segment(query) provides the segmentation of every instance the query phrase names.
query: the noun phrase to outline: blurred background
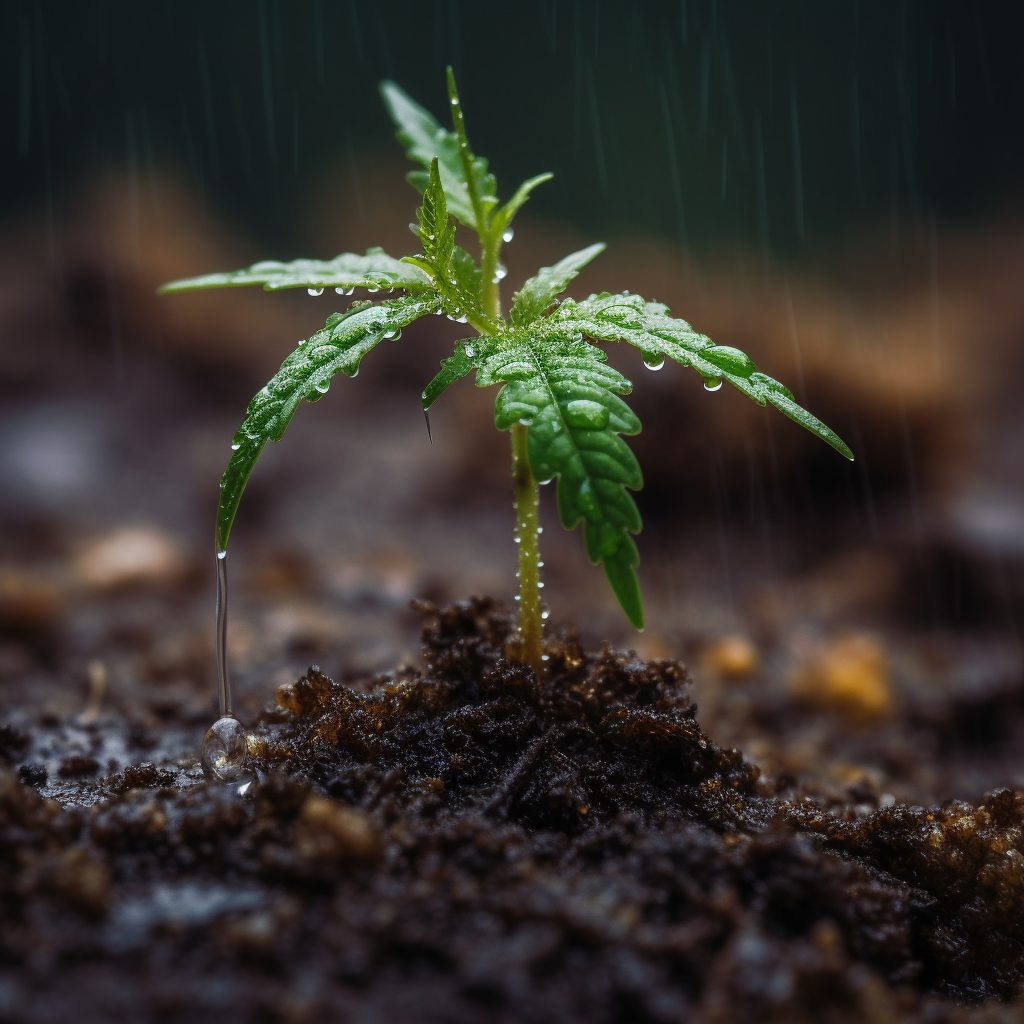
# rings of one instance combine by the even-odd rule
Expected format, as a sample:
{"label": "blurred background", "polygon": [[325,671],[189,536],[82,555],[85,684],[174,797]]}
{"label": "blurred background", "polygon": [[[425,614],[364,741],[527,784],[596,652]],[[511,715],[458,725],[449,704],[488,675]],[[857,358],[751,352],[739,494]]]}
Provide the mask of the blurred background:
{"label": "blurred background", "polygon": [[[153,748],[175,723],[193,747],[213,712],[212,534],[218,480],[249,397],[344,298],[240,291],[157,298],[160,282],[271,258],[320,257],[381,244],[396,257],[416,250],[407,228],[418,202],[376,90],[389,77],[442,117],[445,65],[455,67],[474,149],[489,158],[505,198],[525,176],[554,171],[517,220],[504,299],[534,270],[597,238],[610,247],[575,283],[573,294],[628,289],[662,301],[721,344],[739,345],[854,447],[853,465],[777,414],[672,366],[652,375],[630,351],[611,358],[636,383],[631,402],[645,428],[631,443],[645,472],[640,545],[649,629],[631,632],[576,536],[562,532],[545,491],[546,588],[554,624],[575,624],[591,646],[605,640],[690,664],[706,728],[775,771],[888,789],[915,800],[977,794],[996,782],[1024,784],[1024,673],[1019,633],[1024,609],[1024,208],[1024,7],[1008,2],[533,2],[493,6],[448,0],[372,5],[324,0],[141,4],[92,0],[74,4],[6,3],[0,45],[0,693],[9,720],[52,729],[52,751],[76,750],[102,766]],[[368,357],[358,381],[339,380],[323,402],[300,409],[285,440],[268,448],[250,483],[233,533],[231,654],[247,715],[311,662],[349,682],[417,658],[418,618],[407,603],[487,593],[511,604],[514,574],[507,436],[491,429],[493,395],[462,381],[434,409],[429,443],[418,396],[457,336],[457,325],[431,318]],[[126,726],[114,741],[82,730],[107,713]]]}

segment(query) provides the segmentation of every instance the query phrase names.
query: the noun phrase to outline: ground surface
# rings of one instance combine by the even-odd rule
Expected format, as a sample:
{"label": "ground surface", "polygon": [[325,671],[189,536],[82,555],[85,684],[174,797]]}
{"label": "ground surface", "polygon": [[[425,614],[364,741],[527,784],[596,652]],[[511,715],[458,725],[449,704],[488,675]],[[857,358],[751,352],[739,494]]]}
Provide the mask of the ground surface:
{"label": "ground surface", "polygon": [[[743,263],[702,277],[677,257],[636,243],[602,281],[655,294],[723,343],[748,347],[767,371],[807,388],[809,406],[850,439],[861,458],[851,467],[780,418],[669,369],[653,375],[622,359],[645,430],[633,441],[645,473],[641,551],[649,629],[633,634],[543,495],[545,575],[554,631],[576,623],[580,638],[552,649],[553,678],[540,686],[500,660],[506,619],[489,604],[463,605],[440,616],[408,606],[492,593],[510,604],[514,570],[506,438],[489,428],[491,396],[464,382],[437,405],[429,444],[417,397],[452,340],[437,320],[374,353],[356,382],[340,381],[323,402],[301,409],[284,442],[269,448],[249,486],[232,541],[230,656],[242,720],[253,724],[279,686],[282,700],[257,726],[260,794],[249,802],[204,784],[195,755],[214,708],[211,522],[217,482],[244,404],[288,345],[323,322],[333,297],[231,295],[205,305],[162,307],[152,294],[158,280],[261,256],[220,251],[180,208],[132,235],[117,218],[60,229],[58,264],[36,236],[13,236],[0,246],[8,289],[0,295],[0,938],[0,1018],[19,1020],[389,1020],[1018,1021],[1020,804],[1024,783],[1024,528],[1023,423],[1016,391],[1024,312],[1015,290],[1024,234],[940,240],[941,299],[928,283],[928,252],[911,247],[847,289],[769,270],[763,282]],[[577,245],[522,229],[509,251],[511,279]],[[389,238],[346,238],[346,249]]]}

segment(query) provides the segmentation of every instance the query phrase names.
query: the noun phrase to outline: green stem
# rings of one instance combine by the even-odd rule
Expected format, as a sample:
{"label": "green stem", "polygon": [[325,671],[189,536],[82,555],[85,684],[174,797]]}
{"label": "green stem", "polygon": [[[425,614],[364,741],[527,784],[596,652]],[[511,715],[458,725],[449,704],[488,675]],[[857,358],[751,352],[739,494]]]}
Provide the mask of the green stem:
{"label": "green stem", "polygon": [[514,494],[519,571],[519,657],[533,668],[539,678],[543,672],[542,641],[543,624],[540,587],[539,518],[539,487],[530,467],[528,452],[528,426],[516,423],[511,427]]}
{"label": "green stem", "polygon": [[[519,617],[518,657],[533,668],[539,679],[543,671],[544,661],[542,648],[543,616],[540,594],[539,510],[539,487],[530,467],[528,448],[528,426],[515,423],[511,429],[512,459],[516,541],[518,549]],[[481,286],[481,304],[486,315],[496,322],[500,317],[500,285],[495,273],[502,243],[501,233],[480,231],[482,281]]]}

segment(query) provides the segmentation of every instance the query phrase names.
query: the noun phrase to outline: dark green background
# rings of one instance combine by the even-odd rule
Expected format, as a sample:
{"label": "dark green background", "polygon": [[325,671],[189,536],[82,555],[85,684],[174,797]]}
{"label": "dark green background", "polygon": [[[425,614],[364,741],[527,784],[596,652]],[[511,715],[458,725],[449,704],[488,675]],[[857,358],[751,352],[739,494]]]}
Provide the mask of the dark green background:
{"label": "dark green background", "polygon": [[564,2],[474,3],[445,0],[386,4],[323,0],[8,3],[0,36],[2,211],[57,209],[83,176],[115,166],[143,175],[162,164],[180,169],[207,207],[286,250],[302,246],[290,223],[325,164],[384,144],[391,133],[375,91],[379,78],[390,76],[440,114],[444,110],[443,67],[450,61],[457,69],[474,147],[490,158],[506,197],[520,178],[550,168],[558,178],[538,194],[532,210],[560,217],[590,231],[642,230],[699,245],[734,238],[792,253],[865,221],[887,220],[894,231],[933,216],[947,219],[990,212],[1019,194],[1024,168],[1024,4],[925,2],[660,3]]}

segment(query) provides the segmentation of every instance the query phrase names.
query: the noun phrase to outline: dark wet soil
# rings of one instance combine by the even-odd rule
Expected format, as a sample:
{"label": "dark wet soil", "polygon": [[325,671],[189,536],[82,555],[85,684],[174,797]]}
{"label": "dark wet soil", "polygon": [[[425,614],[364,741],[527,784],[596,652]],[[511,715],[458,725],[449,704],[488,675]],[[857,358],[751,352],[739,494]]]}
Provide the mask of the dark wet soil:
{"label": "dark wet soil", "polygon": [[[1024,978],[1024,794],[996,789],[976,805],[909,806],[881,796],[862,778],[842,797],[763,772],[738,750],[723,750],[702,731],[684,665],[613,651],[587,654],[568,632],[548,645],[550,676],[544,680],[502,657],[511,627],[507,612],[485,599],[425,611],[423,671],[403,667],[356,691],[315,671],[281,687],[254,727],[250,751],[261,781],[254,800],[203,780],[187,751],[106,773],[95,755],[67,756],[53,777],[33,749],[46,738],[8,725],[0,743],[11,766],[0,777],[0,1019],[16,1021],[559,1021],[1017,1021],[1008,1007]],[[112,740],[126,725],[110,718],[81,728]]]}

